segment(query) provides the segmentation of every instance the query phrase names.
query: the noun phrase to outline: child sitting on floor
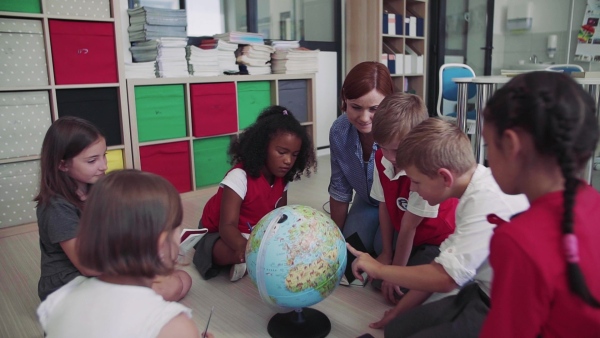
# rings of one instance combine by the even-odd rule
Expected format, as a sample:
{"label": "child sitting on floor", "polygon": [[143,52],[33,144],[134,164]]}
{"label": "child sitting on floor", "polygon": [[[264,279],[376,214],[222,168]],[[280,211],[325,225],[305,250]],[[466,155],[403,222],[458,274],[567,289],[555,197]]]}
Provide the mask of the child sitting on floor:
{"label": "child sitting on floor", "polygon": [[[488,168],[476,163],[469,139],[455,124],[435,118],[430,118],[417,126],[404,138],[396,156],[396,166],[404,169],[411,182],[411,190],[416,192],[432,206],[450,198],[459,198],[456,210],[456,230],[440,246],[440,254],[431,264],[407,267],[383,265],[368,255],[353,250],[358,256],[352,265],[353,272],[360,277],[359,271],[365,271],[370,277],[382,279],[409,288],[409,292],[401,298],[395,308],[388,310],[379,322],[370,325],[375,328],[385,327],[385,337],[406,337],[418,333],[447,337],[477,337],[489,307],[489,293],[491,273],[487,259],[489,252],[489,242],[495,225],[488,221],[487,214],[493,213],[505,219],[528,208],[528,201],[523,195],[511,196],[502,193]],[[419,307],[433,292],[449,292],[460,287],[459,294]]]}
{"label": "child sitting on floor", "polygon": [[[88,194],[94,183],[105,174],[107,167],[105,138],[99,130],[89,122],[78,117],[66,116],[58,119],[51,125],[46,134],[41,148],[41,168],[40,191],[34,199],[37,203],[36,210],[39,230],[41,258],[41,274],[38,286],[38,295],[42,301],[50,294],[79,275],[95,276],[99,273],[81,265],[75,251],[77,241],[76,234],[81,213],[87,203]],[[176,270],[167,276],[158,276],[154,279],[153,288],[167,300],[176,301],[184,297],[191,287],[191,277],[184,270]]]}
{"label": "child sitting on floor", "polygon": [[199,337],[198,330],[191,318],[191,310],[178,303],[167,301],[152,289],[153,280],[159,275],[168,275],[173,272],[179,252],[179,238],[183,213],[180,196],[175,188],[163,178],[154,174],[133,170],[123,170],[114,172],[98,180],[88,196],[86,207],[82,213],[75,250],[80,265],[97,272],[97,277],[77,277],[47,297],[36,311],[47,338],[56,337],[66,338],[86,337]]}
{"label": "child sitting on floor", "polygon": [[246,129],[230,146],[229,153],[232,157],[233,168],[226,174],[217,192],[206,204],[198,228],[207,228],[209,232],[196,244],[193,262],[203,278],[208,279],[218,275],[218,267],[231,265],[230,280],[236,281],[242,278],[246,272],[245,255],[246,243],[253,226],[265,215],[276,208],[287,205],[287,190],[289,182],[299,178],[302,173],[310,174],[310,168],[316,168],[316,158],[312,143],[306,131],[289,110],[280,106],[271,106],[264,110],[253,124]]}
{"label": "child sitting on floor", "polygon": [[508,223],[499,221],[490,245],[490,263],[494,271],[492,286],[491,308],[480,337],[600,337],[600,195],[593,187],[579,179],[579,173],[593,154],[599,138],[598,120],[595,116],[597,106],[591,96],[567,74],[549,72],[534,72],[517,76],[495,93],[488,103],[484,112],[484,127],[483,136],[487,144],[488,160],[493,174],[502,190],[509,194],[525,193],[531,204],[530,209],[511,219]]}
{"label": "child sitting on floor", "polygon": [[[375,172],[370,196],[379,202],[379,217],[382,248],[375,248],[380,263],[388,265],[410,266],[430,263],[439,253],[439,245],[455,230],[455,210],[459,199],[451,198],[437,205],[429,205],[418,193],[410,191],[410,180],[404,171],[396,167],[396,155],[398,148],[402,147],[402,140],[411,129],[423,121],[429,118],[425,104],[417,95],[397,92],[386,97],[379,105],[373,119],[372,131],[374,139],[380,146],[375,155]],[[394,304],[408,290],[385,281],[375,280],[372,285],[380,288],[385,299]]]}

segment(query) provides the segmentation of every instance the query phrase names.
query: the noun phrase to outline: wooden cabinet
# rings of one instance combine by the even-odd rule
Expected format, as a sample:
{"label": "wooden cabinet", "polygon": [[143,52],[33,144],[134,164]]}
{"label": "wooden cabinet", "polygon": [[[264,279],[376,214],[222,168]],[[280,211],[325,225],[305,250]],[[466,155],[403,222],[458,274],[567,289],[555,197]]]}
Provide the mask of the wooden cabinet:
{"label": "wooden cabinet", "polygon": [[316,144],[315,103],[315,74],[271,75],[172,78],[152,79],[128,79],[127,84],[134,167],[141,170],[153,172],[167,178],[181,192],[190,191],[219,183],[230,168],[227,152],[231,139],[236,137],[242,130],[254,122],[263,109],[274,104],[282,105],[289,109],[306,129],[314,145]]}
{"label": "wooden cabinet", "polygon": [[108,148],[108,169],[135,168],[154,172],[167,178],[182,192],[220,183],[229,167],[227,152],[230,141],[255,120],[262,109],[275,103],[288,107],[303,125],[316,145],[315,102],[315,74],[247,76],[229,76],[141,79],[126,79],[124,67],[125,28],[129,23],[122,19],[124,0],[17,0],[0,2],[0,228],[35,222],[35,204],[31,201],[38,192],[40,151],[44,135],[53,121],[62,116],[73,115],[87,119],[96,125],[106,136]]}
{"label": "wooden cabinet", "polygon": [[38,193],[40,151],[44,135],[52,122],[61,116],[73,115],[88,119],[99,127],[106,136],[110,159],[109,170],[132,166],[129,121],[126,106],[126,91],[122,62],[123,58],[119,36],[121,21],[111,13],[118,13],[118,0],[12,0],[0,2],[0,228],[36,221],[33,197]]}
{"label": "wooden cabinet", "polygon": [[397,90],[414,93],[425,99],[425,83],[427,67],[427,15],[428,5],[426,0],[347,0],[346,5],[346,72],[359,63],[365,61],[378,61],[388,64]]}

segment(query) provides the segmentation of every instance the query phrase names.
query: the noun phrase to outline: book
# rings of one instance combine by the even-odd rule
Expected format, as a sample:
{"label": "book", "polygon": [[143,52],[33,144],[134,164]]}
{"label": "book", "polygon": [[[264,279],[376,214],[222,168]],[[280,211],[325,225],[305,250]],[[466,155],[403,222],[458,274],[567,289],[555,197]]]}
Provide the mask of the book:
{"label": "book", "polygon": [[423,55],[417,52],[412,49],[407,45],[406,47],[405,45],[405,58],[410,58],[410,63],[411,69],[410,73],[413,74],[423,74],[424,70],[423,59]]}
{"label": "book", "polygon": [[396,15],[393,13],[387,13],[387,20],[388,26],[387,30],[389,35],[396,35]]}
{"label": "book", "polygon": [[155,8],[144,6],[133,9],[128,9],[127,12],[130,18],[130,25],[148,24],[152,25],[177,26],[187,27],[187,17],[185,9],[171,9]]}
{"label": "book", "polygon": [[404,72],[403,59],[404,61],[404,54],[399,52],[393,45],[389,45],[383,42],[382,47],[383,52],[387,53],[388,57],[388,62],[387,64],[391,74],[403,74]]}
{"label": "book", "polygon": [[258,33],[244,32],[226,32],[228,33],[216,34],[212,37],[223,40],[227,42],[239,44],[264,44],[264,39],[262,35]]}
{"label": "book", "polygon": [[[347,251],[347,263],[346,268],[344,274],[341,278],[340,285],[349,286],[365,286],[367,282],[367,274],[364,272],[362,273],[363,281],[361,281],[354,276],[352,272],[352,263],[356,257],[349,252],[351,251]],[[346,238],[346,242],[358,251],[365,252],[367,251],[363,243],[358,234],[356,232]]]}
{"label": "book", "polygon": [[180,254],[185,255],[189,252],[208,231],[208,229],[204,228],[199,229],[183,228],[180,238]]}

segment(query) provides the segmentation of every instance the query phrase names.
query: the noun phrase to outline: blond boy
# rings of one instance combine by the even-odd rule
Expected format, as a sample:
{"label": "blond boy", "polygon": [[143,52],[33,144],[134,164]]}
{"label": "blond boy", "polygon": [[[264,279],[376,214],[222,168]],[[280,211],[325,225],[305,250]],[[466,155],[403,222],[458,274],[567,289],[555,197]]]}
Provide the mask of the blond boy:
{"label": "blond boy", "polygon": [[[398,148],[402,147],[402,140],[412,128],[429,118],[425,104],[419,96],[397,92],[386,97],[379,105],[373,119],[372,131],[374,139],[380,147],[375,156],[375,171],[371,193],[372,198],[379,201],[379,217],[382,248],[375,247],[378,262],[386,265],[390,264],[398,266],[428,264],[439,254],[439,246],[455,229],[455,211],[458,200],[454,198],[446,200],[439,205],[429,205],[418,193],[410,191],[410,181],[405,172],[396,166],[396,155]],[[373,285],[381,289],[384,298],[393,303],[408,290],[385,281],[375,280]]]}
{"label": "blond boy", "polygon": [[[411,289],[394,308],[386,312],[382,320],[369,326],[379,328],[385,326],[386,337],[407,336],[426,330],[432,336],[457,337],[476,337],[489,308],[489,294],[491,271],[487,262],[489,243],[494,227],[487,219],[487,214],[494,214],[506,220],[515,214],[528,208],[528,203],[524,195],[510,196],[502,193],[492,176],[489,169],[475,162],[470,142],[465,134],[454,124],[438,119],[428,119],[417,126],[404,138],[396,156],[396,165],[405,170],[411,181],[411,190],[416,192],[432,206],[450,198],[460,198],[456,211],[456,230],[440,246],[440,254],[432,263],[418,266],[401,267],[383,265],[367,255],[358,252],[352,267],[354,274],[364,270],[372,278],[379,278]],[[461,287],[459,294],[416,308],[435,292],[447,292]]]}

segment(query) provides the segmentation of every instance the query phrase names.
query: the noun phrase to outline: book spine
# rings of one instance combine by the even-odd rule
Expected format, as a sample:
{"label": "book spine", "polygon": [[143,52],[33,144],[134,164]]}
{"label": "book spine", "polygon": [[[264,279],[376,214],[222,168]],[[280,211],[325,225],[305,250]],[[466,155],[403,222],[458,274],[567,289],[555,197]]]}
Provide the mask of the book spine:
{"label": "book spine", "polygon": [[380,62],[383,64],[387,66],[388,58],[386,53],[382,53],[380,58]]}
{"label": "book spine", "polygon": [[403,24],[404,26],[403,20],[403,16],[400,14],[396,14],[396,34],[398,35],[402,35],[403,33]]}
{"label": "book spine", "polygon": [[422,18],[416,18],[417,21],[416,26],[416,35],[419,37],[424,37],[424,19]]}
{"label": "book spine", "polygon": [[418,36],[417,35],[417,18],[413,16],[412,16],[410,20],[410,32],[409,36],[414,37]]}
{"label": "book spine", "polygon": [[390,74],[396,74],[396,55],[394,54],[388,54],[387,57],[388,55],[387,65],[390,72]]}
{"label": "book spine", "polygon": [[410,54],[406,54],[405,52],[404,57],[404,74],[412,74],[412,55]]}
{"label": "book spine", "polygon": [[396,54],[396,58],[395,63],[396,74],[400,74],[400,75],[404,74],[404,64],[403,66],[404,59],[404,55],[402,54]]}
{"label": "book spine", "polygon": [[396,35],[396,15],[394,14],[388,13],[388,34],[391,35]]}

